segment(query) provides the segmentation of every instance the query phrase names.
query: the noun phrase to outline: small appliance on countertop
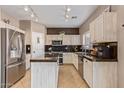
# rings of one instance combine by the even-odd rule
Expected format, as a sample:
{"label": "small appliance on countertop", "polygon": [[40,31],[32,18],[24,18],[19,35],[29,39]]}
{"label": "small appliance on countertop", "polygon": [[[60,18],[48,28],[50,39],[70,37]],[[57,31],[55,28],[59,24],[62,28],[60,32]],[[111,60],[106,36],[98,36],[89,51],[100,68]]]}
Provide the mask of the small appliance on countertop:
{"label": "small appliance on countertop", "polygon": [[89,50],[91,51],[85,55],[83,56],[86,58],[92,61],[103,61],[108,62],[106,61],[113,62],[118,60],[117,57],[117,42],[106,42],[104,43],[95,43],[93,44],[93,48]]}

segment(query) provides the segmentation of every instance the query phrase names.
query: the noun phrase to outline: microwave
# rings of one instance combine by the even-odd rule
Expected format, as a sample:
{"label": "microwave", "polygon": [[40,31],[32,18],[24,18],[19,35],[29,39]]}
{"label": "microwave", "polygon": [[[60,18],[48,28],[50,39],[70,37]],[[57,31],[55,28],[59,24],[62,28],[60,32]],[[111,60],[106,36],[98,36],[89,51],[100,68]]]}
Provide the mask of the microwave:
{"label": "microwave", "polygon": [[62,40],[52,40],[52,45],[54,46],[58,46],[62,45]]}

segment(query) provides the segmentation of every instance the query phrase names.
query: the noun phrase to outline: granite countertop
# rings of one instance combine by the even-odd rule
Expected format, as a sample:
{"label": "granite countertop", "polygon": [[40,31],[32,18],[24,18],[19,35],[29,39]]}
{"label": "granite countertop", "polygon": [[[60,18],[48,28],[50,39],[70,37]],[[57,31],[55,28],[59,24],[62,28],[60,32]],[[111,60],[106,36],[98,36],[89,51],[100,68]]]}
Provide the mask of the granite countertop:
{"label": "granite countertop", "polygon": [[58,58],[59,57],[34,57],[30,59],[30,62],[57,62]]}
{"label": "granite countertop", "polygon": [[84,55],[80,53],[75,53],[80,57],[82,57],[82,61],[84,57],[85,58],[93,62],[117,62],[117,59],[107,59],[97,58],[93,56],[85,55]]}
{"label": "granite countertop", "polygon": [[90,61],[97,62],[117,62],[117,59],[107,59],[97,58],[93,56],[83,55],[83,57],[89,59]]}

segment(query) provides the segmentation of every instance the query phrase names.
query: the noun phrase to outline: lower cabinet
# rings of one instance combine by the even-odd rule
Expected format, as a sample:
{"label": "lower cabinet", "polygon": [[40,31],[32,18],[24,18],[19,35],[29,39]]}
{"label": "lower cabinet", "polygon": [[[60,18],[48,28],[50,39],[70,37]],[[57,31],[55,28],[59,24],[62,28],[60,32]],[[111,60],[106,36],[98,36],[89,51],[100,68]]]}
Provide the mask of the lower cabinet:
{"label": "lower cabinet", "polygon": [[84,68],[84,78],[87,83],[89,86],[90,87],[92,87],[93,83],[93,62],[86,59],[84,59],[84,66],[83,64]]}
{"label": "lower cabinet", "polygon": [[89,86],[89,87],[94,88],[116,88],[117,86],[117,62],[94,62],[89,60],[85,58],[84,59],[84,78],[87,83]]}
{"label": "lower cabinet", "polygon": [[78,55],[74,53],[73,53],[72,57],[73,55],[72,60],[73,58],[73,64],[78,71]]}
{"label": "lower cabinet", "polygon": [[72,57],[73,53],[63,53],[63,63],[66,64],[73,64],[73,60]]}
{"label": "lower cabinet", "polygon": [[94,62],[93,65],[93,87],[96,88],[117,88],[117,62]]}
{"label": "lower cabinet", "polygon": [[73,64],[78,71],[78,55],[74,53],[63,53],[63,63],[66,64]]}
{"label": "lower cabinet", "polygon": [[58,82],[58,76],[59,70],[59,66],[57,62],[31,62],[31,87],[34,88],[57,88]]}

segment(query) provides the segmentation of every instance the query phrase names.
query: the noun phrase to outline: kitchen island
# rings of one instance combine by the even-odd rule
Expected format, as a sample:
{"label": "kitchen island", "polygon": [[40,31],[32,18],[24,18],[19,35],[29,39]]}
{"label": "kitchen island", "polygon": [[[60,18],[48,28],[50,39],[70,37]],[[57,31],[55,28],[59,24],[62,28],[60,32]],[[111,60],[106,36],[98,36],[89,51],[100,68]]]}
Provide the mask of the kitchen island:
{"label": "kitchen island", "polygon": [[34,88],[57,88],[58,80],[58,72],[59,70],[58,57],[38,57],[36,58],[31,58],[30,63],[31,61],[31,87]]}

